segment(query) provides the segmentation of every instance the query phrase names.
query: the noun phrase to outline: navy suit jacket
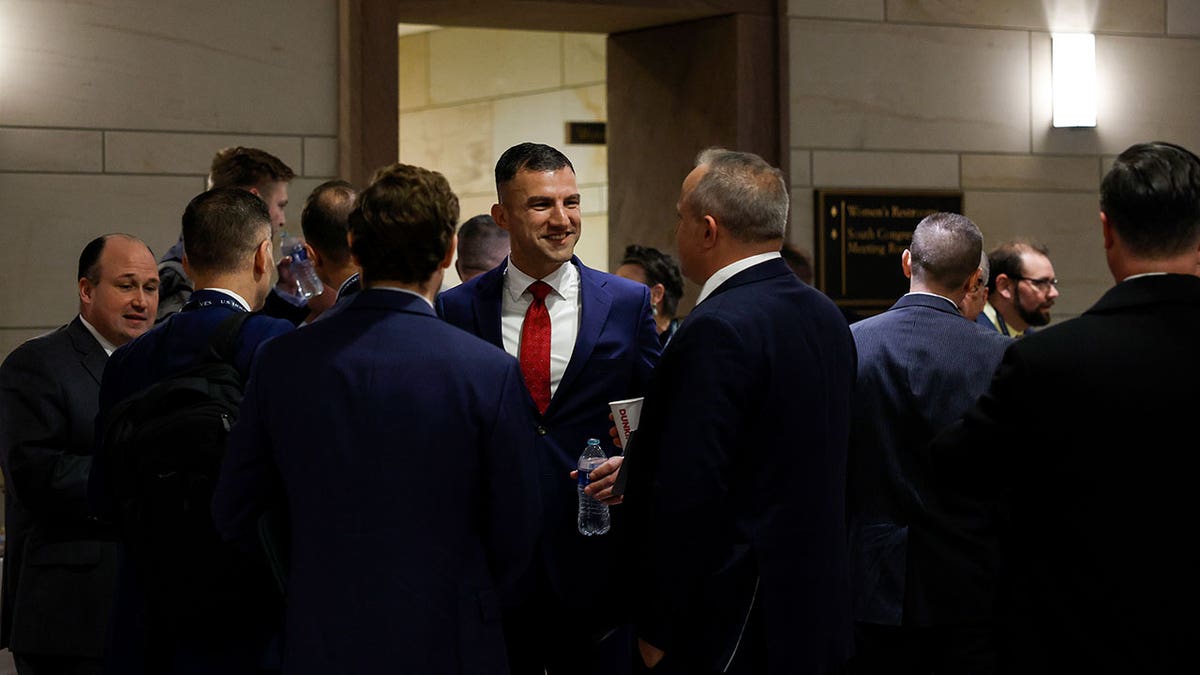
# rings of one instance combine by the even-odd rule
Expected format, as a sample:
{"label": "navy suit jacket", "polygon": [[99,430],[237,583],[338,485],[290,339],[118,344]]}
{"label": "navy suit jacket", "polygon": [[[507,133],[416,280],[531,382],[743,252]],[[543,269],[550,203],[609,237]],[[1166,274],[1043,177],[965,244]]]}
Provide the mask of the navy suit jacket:
{"label": "navy suit jacket", "polygon": [[439,320],[428,303],[409,293],[369,288],[357,294],[342,313],[266,344],[257,358],[213,502],[214,519],[223,536],[255,550],[259,515],[276,502],[287,503],[292,531],[284,639],[284,671],[290,673],[507,673],[499,595],[523,572],[532,555],[540,517],[532,425],[517,361],[502,351]]}
{"label": "navy suit jacket", "polygon": [[[926,550],[923,536],[913,560],[928,567],[938,609],[966,619],[994,621],[999,630],[997,649],[1002,673],[1085,673],[1186,672],[1194,668],[1199,556],[1191,536],[1195,521],[1197,461],[1195,424],[1200,376],[1200,277],[1171,274],[1128,279],[1109,290],[1085,314],[1013,342],[987,391],[962,421],[939,436],[931,446],[932,472],[938,486],[939,524],[951,526],[950,535]],[[998,573],[998,590],[987,584]]]}
{"label": "navy suit jacket", "polygon": [[99,658],[103,655],[116,571],[116,542],[110,526],[89,517],[85,491],[92,460],[93,435],[100,381],[108,356],[78,317],[69,324],[45,336],[28,341],[12,352],[0,368],[0,459],[4,468],[6,544],[4,553],[2,634],[0,644],[17,653],[48,654]]}
{"label": "navy suit jacket", "polygon": [[[595,616],[617,611],[609,574],[617,571],[618,562],[612,542],[621,528],[618,512],[614,514],[613,532],[606,536],[584,537],[577,532],[578,493],[569,476],[589,438],[601,439],[608,454],[619,454],[610,441],[609,401],[642,396],[661,350],[650,310],[649,291],[644,285],[585,267],[576,256],[571,263],[579,268],[581,303],[578,334],[568,367],[544,415],[539,415],[528,393],[524,396],[539,438],[535,448],[541,477],[544,523],[539,562],[556,597],[567,606],[595,609]],[[503,349],[501,329],[502,295],[506,263],[438,296],[438,313],[447,321]],[[582,588],[578,581],[581,570],[587,570],[592,583]]]}
{"label": "navy suit jacket", "polygon": [[[197,622],[206,626],[202,634],[179,636],[184,641],[175,645],[169,671],[177,673],[203,672],[256,673],[267,642],[278,626],[277,593],[264,562],[247,558],[244,579],[235,587],[211,588],[210,598],[224,609],[212,616],[200,617],[201,611],[191,611]],[[199,363],[212,335],[223,320],[242,309],[228,295],[204,288],[193,293],[184,308],[145,334],[116,350],[109,360],[100,387],[97,439],[103,439],[109,413],[118,402],[173,374]],[[110,644],[105,666],[109,673],[141,673],[145,667],[146,644],[145,597],[136,563],[126,558],[120,561]],[[238,337],[234,365],[246,376],[256,349],[267,340],[295,329],[289,321],[256,314],[244,323]],[[115,512],[108,458],[97,452],[89,479],[88,496],[94,511],[111,518]],[[196,584],[216,585],[207,579],[195,579]]]}
{"label": "navy suit jacket", "polygon": [[918,293],[905,295],[888,311],[851,325],[858,354],[858,372],[849,457],[847,507],[855,620],[884,625],[925,622],[921,615],[923,602],[908,559],[909,526],[924,508],[929,488],[923,450],[937,433],[960,418],[984,391],[1011,340],[966,319],[948,299]]}
{"label": "navy suit jacket", "polygon": [[782,259],[773,259],[744,270],[723,283],[686,318],[665,351],[646,398],[636,441],[632,444],[625,506],[631,522],[638,523],[638,544],[626,564],[638,567],[638,634],[677,662],[677,672],[719,672],[734,654],[743,673],[825,673],[839,667],[849,655],[851,638],[844,515],[845,464],[855,363],[854,346],[845,320],[833,301],[796,279]]}

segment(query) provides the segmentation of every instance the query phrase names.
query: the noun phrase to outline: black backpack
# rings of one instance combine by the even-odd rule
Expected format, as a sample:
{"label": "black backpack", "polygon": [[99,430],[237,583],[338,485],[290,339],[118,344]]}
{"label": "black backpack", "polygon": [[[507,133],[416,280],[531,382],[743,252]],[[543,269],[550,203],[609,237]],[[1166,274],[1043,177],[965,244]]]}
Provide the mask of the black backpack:
{"label": "black backpack", "polygon": [[173,628],[187,628],[230,601],[229,595],[241,592],[247,581],[247,558],[219,539],[209,511],[229,432],[236,420],[243,393],[243,378],[233,363],[239,331],[250,313],[240,312],[220,322],[200,363],[173,375],[120,402],[110,414],[102,451],[111,463],[118,524],[129,561],[142,573],[150,622],[163,622]]}

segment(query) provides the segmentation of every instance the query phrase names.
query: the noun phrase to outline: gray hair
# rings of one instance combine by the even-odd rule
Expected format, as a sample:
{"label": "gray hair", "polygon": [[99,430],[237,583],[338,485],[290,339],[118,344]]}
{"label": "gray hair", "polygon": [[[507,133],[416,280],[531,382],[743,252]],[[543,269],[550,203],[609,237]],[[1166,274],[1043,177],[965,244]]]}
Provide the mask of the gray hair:
{"label": "gray hair", "polygon": [[925,217],[916,227],[910,247],[912,274],[915,279],[947,288],[956,288],[965,283],[980,266],[980,259],[983,248],[983,239],[979,228],[969,219],[959,214],[940,212]]}
{"label": "gray hair", "polygon": [[710,148],[701,152],[696,158],[696,167],[707,165],[708,169],[688,197],[689,204],[698,216],[711,216],[737,240],[748,243],[759,242],[783,238],[788,220],[789,196],[786,183],[780,170],[770,165],[758,155],[719,148]]}
{"label": "gray hair", "polygon": [[981,251],[979,269],[981,272],[980,284],[986,286],[989,280],[990,268],[989,259],[986,252]]}

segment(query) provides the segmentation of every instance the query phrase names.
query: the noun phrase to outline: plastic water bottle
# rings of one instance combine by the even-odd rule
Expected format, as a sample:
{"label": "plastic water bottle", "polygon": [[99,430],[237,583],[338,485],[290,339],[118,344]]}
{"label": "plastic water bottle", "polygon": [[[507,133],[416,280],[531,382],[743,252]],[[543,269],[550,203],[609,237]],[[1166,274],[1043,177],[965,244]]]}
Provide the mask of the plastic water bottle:
{"label": "plastic water bottle", "polygon": [[578,486],[579,504],[577,525],[580,533],[586,536],[601,535],[607,533],[610,528],[610,516],[609,507],[596,499],[588,495],[584,491],[590,481],[590,472],[606,460],[606,456],[601,447],[599,439],[589,439],[585,448],[578,461]]}
{"label": "plastic water bottle", "polygon": [[291,263],[290,270],[296,281],[296,295],[301,298],[306,299],[322,293],[323,285],[317,275],[305,248],[303,239],[296,236],[290,236],[285,233],[281,239],[281,246],[284,254],[291,257]]}

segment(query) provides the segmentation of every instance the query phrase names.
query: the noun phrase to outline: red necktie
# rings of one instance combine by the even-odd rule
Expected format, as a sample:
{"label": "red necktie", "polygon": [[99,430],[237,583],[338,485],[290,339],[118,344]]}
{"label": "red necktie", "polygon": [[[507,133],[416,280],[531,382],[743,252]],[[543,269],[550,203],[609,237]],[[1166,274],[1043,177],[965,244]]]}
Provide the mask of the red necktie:
{"label": "red necktie", "polygon": [[551,399],[550,384],[551,324],[545,299],[552,289],[549,285],[541,281],[536,281],[527,289],[533,295],[533,299],[526,313],[522,327],[520,346],[520,367],[528,389],[535,404],[541,414],[545,413]]}

